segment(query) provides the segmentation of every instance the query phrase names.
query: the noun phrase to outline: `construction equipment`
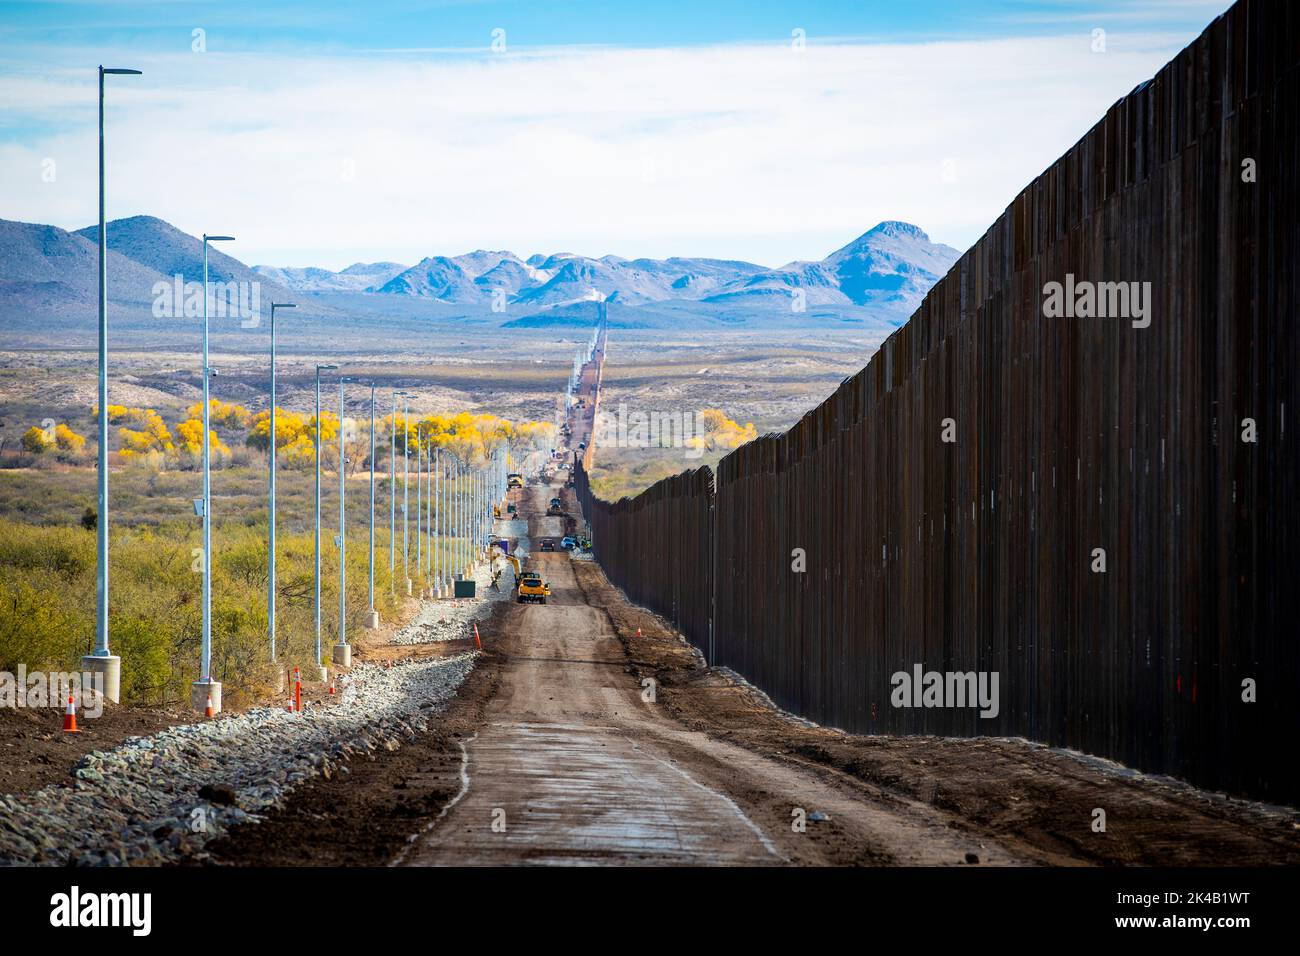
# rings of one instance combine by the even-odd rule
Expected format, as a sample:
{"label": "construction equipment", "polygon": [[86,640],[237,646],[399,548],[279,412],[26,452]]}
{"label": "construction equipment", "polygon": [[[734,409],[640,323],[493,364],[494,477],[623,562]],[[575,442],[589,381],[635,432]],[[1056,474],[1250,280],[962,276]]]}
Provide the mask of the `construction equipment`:
{"label": "construction equipment", "polygon": [[511,473],[507,475],[507,485],[508,489],[523,488],[524,484],[522,475],[518,473]]}
{"label": "construction equipment", "polygon": [[521,571],[521,564],[518,558],[510,553],[498,543],[492,545],[489,556],[489,562],[492,566],[498,558],[502,558],[511,564],[515,573],[516,581],[520,580],[523,575]]}
{"label": "construction equipment", "polygon": [[494,504],[493,509],[495,519],[499,519],[502,517],[500,505]]}
{"label": "construction equipment", "polygon": [[519,580],[517,603],[538,603],[545,604],[547,599],[550,595],[550,590],[548,585],[537,572],[525,572]]}
{"label": "construction equipment", "polygon": [[557,497],[553,497],[550,502],[546,512],[548,516],[557,516],[563,514],[562,504],[561,499]]}

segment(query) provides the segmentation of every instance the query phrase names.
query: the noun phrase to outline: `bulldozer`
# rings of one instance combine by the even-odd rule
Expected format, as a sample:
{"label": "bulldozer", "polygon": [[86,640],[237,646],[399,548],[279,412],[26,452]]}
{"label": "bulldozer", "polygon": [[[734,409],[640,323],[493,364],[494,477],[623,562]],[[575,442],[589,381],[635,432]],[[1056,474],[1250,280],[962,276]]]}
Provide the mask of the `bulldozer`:
{"label": "bulldozer", "polygon": [[550,502],[546,512],[548,516],[558,516],[563,514],[561,498],[555,497],[550,500]]}
{"label": "bulldozer", "polygon": [[511,473],[507,475],[507,485],[508,489],[523,488],[524,484],[522,475],[518,473]]}

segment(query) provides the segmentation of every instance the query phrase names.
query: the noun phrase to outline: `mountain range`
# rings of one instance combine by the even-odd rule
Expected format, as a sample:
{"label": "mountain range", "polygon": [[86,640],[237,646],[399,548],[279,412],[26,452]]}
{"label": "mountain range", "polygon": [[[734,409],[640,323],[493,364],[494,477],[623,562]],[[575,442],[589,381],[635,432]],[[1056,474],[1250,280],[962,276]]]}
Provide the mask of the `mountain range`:
{"label": "mountain range", "polygon": [[[596,258],[565,252],[519,257],[512,252],[479,250],[456,256],[430,256],[409,267],[396,262],[357,263],[342,270],[248,265],[209,244],[209,278],[215,282],[259,282],[262,311],[273,301],[299,303],[297,317],[341,329],[345,320],[395,319],[491,322],[509,328],[591,324],[596,299],[610,302],[612,322],[630,327],[681,328],[711,323],[780,322],[852,322],[896,326],[910,315],[926,292],[958,260],[958,250],[933,242],[919,227],[902,222],[884,221],[820,261],[793,262],[775,269],[744,261],[686,257],[626,259],[612,254]],[[4,342],[83,341],[94,329],[98,254],[96,225],[70,232],[54,226],[0,219],[0,332],[10,333]],[[190,334],[188,321],[161,327],[151,311],[159,282],[171,287],[178,273],[187,282],[202,281],[202,241],[156,217],[138,216],[108,222],[108,291],[114,327],[149,337]],[[799,295],[805,308],[791,308]]]}
{"label": "mountain range", "polygon": [[827,305],[885,306],[909,312],[958,258],[958,250],[933,242],[922,229],[907,223],[886,220],[820,261],[796,262],[774,269],[742,261],[704,258],[628,259],[612,255],[594,258],[568,253],[538,254],[522,260],[512,252],[479,250],[456,256],[429,256],[407,269],[396,263],[355,264],[342,271],[254,266],[254,272],[297,291],[311,293],[346,290],[417,297],[455,305],[491,305],[495,296],[503,302],[541,309],[603,298],[629,307],[676,300],[710,303],[758,303],[775,297],[785,307],[797,290],[802,290],[806,304]]}

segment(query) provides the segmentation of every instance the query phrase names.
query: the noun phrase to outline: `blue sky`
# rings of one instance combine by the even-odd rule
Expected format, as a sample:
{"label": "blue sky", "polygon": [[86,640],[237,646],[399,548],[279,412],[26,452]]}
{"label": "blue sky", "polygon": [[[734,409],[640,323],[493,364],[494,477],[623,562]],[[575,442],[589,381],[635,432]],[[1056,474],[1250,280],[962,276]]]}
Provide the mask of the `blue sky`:
{"label": "blue sky", "polygon": [[589,44],[646,46],[769,41],[787,36],[795,24],[812,36],[885,40],[929,40],[1050,34],[1081,23],[1124,22],[1129,29],[1199,29],[1226,4],[1180,0],[812,0],[773,2],[769,0],[624,0],[559,0],[555,2],[493,2],[489,0],[375,0],[371,2],[275,2],[251,0],[194,3],[172,0],[97,0],[93,2],[6,0],[2,29],[6,42],[70,47],[123,46],[163,53],[188,44],[188,30],[201,25],[227,51],[384,50],[417,48],[466,50],[487,47],[491,28],[506,27],[510,44],[533,47]]}
{"label": "blue sky", "polygon": [[[964,249],[1034,175],[1087,130],[1107,106],[1157,69],[1229,5],[1225,0],[913,0],[909,2],[403,2],[331,3],[8,0],[0,9],[0,216],[79,228],[95,219],[94,64],[144,68],[145,77],[113,80],[109,108],[110,216],[154,213],[191,232],[239,230],[244,261],[338,267],[360,260],[417,258],[484,247],[530,252],[746,258],[769,265],[823,256],[885,218],[913,220],[938,239]],[[491,46],[495,29],[504,30],[504,48]],[[194,50],[193,30],[204,30],[202,49]]]}

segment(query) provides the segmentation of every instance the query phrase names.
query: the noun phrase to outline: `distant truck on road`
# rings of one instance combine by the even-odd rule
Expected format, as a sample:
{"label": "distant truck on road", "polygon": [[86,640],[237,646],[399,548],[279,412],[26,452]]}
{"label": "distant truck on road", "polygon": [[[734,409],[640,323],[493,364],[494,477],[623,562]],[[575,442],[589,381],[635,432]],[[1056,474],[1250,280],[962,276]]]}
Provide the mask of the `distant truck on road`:
{"label": "distant truck on road", "polygon": [[561,498],[553,497],[550,501],[547,511],[547,515],[554,516],[563,514]]}
{"label": "distant truck on road", "polygon": [[507,483],[508,489],[523,488],[524,484],[522,475],[518,473],[510,473],[507,477]]}

